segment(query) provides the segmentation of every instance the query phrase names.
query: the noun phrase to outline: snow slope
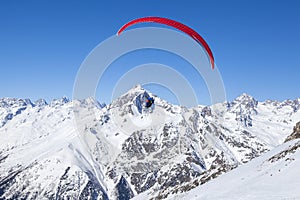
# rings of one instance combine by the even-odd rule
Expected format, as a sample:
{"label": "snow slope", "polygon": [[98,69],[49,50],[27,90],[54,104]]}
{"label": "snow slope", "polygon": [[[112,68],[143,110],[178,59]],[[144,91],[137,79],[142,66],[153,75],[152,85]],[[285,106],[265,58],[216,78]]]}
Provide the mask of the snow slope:
{"label": "snow slope", "polygon": [[300,182],[300,140],[298,139],[284,144],[261,156],[252,160],[248,163],[233,170],[217,178],[186,193],[168,197],[172,199],[188,200],[195,199],[233,200],[241,199],[245,200],[260,199],[269,200],[295,199],[300,199],[300,192],[299,188]]}

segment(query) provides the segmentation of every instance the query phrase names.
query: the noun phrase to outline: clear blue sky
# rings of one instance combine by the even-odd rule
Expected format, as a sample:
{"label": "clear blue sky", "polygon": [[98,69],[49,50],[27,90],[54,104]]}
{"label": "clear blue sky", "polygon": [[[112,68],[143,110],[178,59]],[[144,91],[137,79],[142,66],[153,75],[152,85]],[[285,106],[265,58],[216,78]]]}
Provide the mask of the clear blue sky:
{"label": "clear blue sky", "polygon": [[173,1],[169,0],[137,1],[77,1],[39,0],[33,1],[1,0],[0,5],[0,96],[37,99],[44,98],[48,100],[65,96],[71,97],[75,76],[80,65],[89,52],[102,41],[115,34],[123,24],[135,18],[146,16],[161,16],[177,20],[188,25],[200,33],[209,44],[214,54],[217,65],[222,75],[226,89],[228,99],[231,100],[242,93],[248,93],[259,100],[272,99],[280,100],[300,98],[299,80],[300,68],[300,25],[300,1],[294,0],[281,1],[273,0],[261,0],[225,1],[221,0],[193,1]]}

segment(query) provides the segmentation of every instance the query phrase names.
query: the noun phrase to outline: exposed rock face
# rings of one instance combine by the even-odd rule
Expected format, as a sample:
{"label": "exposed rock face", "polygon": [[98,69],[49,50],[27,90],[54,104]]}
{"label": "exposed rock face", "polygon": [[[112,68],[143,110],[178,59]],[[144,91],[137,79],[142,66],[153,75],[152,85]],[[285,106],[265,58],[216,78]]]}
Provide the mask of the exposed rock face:
{"label": "exposed rock face", "polygon": [[117,195],[116,195],[119,200],[128,200],[134,196],[134,195],[128,183],[124,177],[122,175],[121,178],[119,182],[116,186],[117,191]]}
{"label": "exposed rock face", "polygon": [[286,138],[285,142],[289,142],[288,141],[300,138],[300,122],[298,122],[294,128],[293,131],[293,133]]}
{"label": "exposed rock face", "polygon": [[[300,148],[300,141],[299,141],[294,144],[290,146],[288,146],[290,147],[286,149],[268,159],[268,161],[272,163],[277,161],[281,159],[283,159],[287,157],[287,155],[292,154],[294,154],[297,150],[298,149]],[[288,161],[291,158],[287,158]]]}

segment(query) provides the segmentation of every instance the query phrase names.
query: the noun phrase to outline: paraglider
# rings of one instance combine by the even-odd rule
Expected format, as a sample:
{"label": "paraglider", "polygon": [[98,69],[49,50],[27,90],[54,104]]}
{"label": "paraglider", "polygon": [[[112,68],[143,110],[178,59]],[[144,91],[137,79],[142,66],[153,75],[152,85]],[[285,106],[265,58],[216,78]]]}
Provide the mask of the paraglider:
{"label": "paraglider", "polygon": [[212,52],[210,48],[206,42],[196,31],[189,27],[179,22],[167,18],[159,17],[145,17],[141,18],[135,19],[127,23],[120,28],[117,34],[118,35],[120,35],[124,30],[133,25],[140,23],[149,22],[162,24],[170,26],[175,28],[185,33],[191,37],[203,47],[204,47],[209,58],[212,69],[214,69],[214,58]]}
{"label": "paraglider", "polygon": [[150,97],[146,99],[145,102],[145,106],[146,108],[150,108],[154,102],[154,98],[152,97]]}

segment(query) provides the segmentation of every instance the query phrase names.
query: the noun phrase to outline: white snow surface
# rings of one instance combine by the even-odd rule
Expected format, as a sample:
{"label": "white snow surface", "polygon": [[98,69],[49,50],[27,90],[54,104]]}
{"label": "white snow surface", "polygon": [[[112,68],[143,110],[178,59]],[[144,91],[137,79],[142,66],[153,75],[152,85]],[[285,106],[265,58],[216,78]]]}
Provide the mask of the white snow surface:
{"label": "white snow surface", "polygon": [[[299,188],[300,182],[300,140],[295,140],[284,144],[259,157],[254,159],[248,163],[233,170],[221,176],[186,193],[169,196],[169,199],[192,200],[192,199],[197,200],[241,200],[239,199],[248,200],[258,199],[269,200],[284,200],[282,199],[295,200],[300,199],[300,192]],[[269,160],[274,156],[278,155],[283,152],[295,146],[299,147],[295,151],[291,151],[286,155],[279,159],[275,159],[273,162]]]}

